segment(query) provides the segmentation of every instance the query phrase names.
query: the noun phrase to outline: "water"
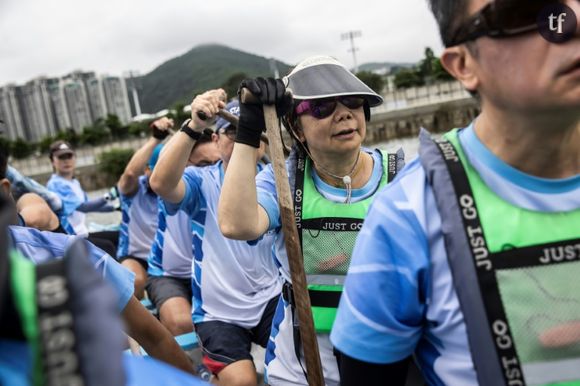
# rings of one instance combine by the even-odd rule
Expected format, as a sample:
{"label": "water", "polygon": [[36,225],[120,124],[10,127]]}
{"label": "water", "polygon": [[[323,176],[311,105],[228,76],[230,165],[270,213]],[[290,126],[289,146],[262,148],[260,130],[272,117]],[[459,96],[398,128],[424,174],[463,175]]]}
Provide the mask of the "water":
{"label": "water", "polygon": [[[398,148],[402,147],[405,154],[405,159],[407,163],[417,155],[419,144],[418,137],[410,137],[406,138],[401,138],[379,143],[368,147],[373,148],[377,148],[391,152],[395,152]],[[96,230],[98,225],[104,225],[119,224],[121,220],[121,212],[117,211],[116,212],[102,213],[87,213],[86,223],[91,231]],[[87,193],[89,194],[89,198],[97,198],[108,192],[109,189],[103,189]],[[94,226],[90,226],[92,222]]]}

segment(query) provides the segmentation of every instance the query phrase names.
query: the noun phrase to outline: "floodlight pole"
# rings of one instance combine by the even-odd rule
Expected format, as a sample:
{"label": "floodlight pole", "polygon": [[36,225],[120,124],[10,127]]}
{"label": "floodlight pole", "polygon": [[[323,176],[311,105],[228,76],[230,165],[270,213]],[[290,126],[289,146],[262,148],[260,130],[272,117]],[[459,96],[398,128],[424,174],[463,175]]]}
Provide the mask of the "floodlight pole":
{"label": "floodlight pole", "polygon": [[341,40],[350,40],[350,42],[351,48],[347,51],[352,52],[353,57],[354,69],[354,73],[358,73],[358,66],[356,56],[356,52],[359,48],[355,46],[354,42],[354,38],[361,37],[362,35],[361,30],[356,30],[358,31],[351,31],[341,34]]}

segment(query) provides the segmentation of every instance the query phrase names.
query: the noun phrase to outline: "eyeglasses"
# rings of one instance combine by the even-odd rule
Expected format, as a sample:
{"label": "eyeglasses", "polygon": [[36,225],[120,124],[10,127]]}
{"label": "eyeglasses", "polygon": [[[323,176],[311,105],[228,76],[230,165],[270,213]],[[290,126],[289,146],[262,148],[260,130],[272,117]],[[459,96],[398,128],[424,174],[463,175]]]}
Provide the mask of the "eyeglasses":
{"label": "eyeglasses", "polygon": [[538,17],[543,8],[548,5],[557,3],[560,1],[552,0],[494,0],[472,16],[456,30],[451,40],[445,44],[447,47],[459,45],[479,38],[483,36],[488,36],[492,38],[499,38],[508,37],[533,31],[538,29]]}
{"label": "eyeglasses", "polygon": [[59,155],[56,157],[60,160],[69,160],[73,158],[74,156],[74,154],[72,153],[66,153],[64,154]]}
{"label": "eyeglasses", "polygon": [[305,100],[301,101],[296,107],[295,110],[296,114],[301,115],[307,113],[318,119],[322,119],[331,115],[335,110],[338,102],[350,109],[357,109],[364,105],[365,98],[361,96],[340,96],[340,97]]}

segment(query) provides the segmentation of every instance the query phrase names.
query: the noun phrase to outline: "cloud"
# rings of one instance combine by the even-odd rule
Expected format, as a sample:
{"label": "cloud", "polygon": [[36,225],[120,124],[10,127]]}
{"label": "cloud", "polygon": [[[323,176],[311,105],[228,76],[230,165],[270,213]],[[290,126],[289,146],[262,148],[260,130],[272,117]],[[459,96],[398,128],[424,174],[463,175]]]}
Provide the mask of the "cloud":
{"label": "cloud", "polygon": [[441,49],[436,27],[425,0],[371,0],[360,2],[341,0],[318,2],[299,0],[288,2],[260,0],[244,2],[233,0],[211,1],[157,0],[102,0],[90,2],[75,0],[54,0],[41,2],[33,0],[2,0],[0,7],[0,36],[4,36],[0,66],[0,85],[12,82],[21,83],[40,75],[60,76],[76,69],[121,75],[129,70],[148,72],[163,62],[184,53],[196,45],[210,42],[223,44],[263,56],[276,58],[292,64],[310,55],[327,54],[334,56],[348,65],[352,65],[349,42],[340,40],[341,33],[351,30],[362,30],[362,37],[356,39],[358,62],[381,61],[413,62],[421,58],[425,47],[430,46],[438,53]]}

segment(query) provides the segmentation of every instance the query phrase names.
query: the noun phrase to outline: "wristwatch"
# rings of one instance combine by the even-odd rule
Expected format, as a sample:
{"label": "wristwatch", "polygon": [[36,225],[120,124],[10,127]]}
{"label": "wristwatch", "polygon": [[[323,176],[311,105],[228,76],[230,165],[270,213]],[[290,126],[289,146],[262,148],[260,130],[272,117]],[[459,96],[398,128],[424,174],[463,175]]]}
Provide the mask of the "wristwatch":
{"label": "wristwatch", "polygon": [[192,129],[188,126],[192,118],[188,118],[190,119],[185,120],[181,126],[180,131],[184,132],[186,134],[191,138],[196,141],[201,137],[202,133],[194,130]]}

